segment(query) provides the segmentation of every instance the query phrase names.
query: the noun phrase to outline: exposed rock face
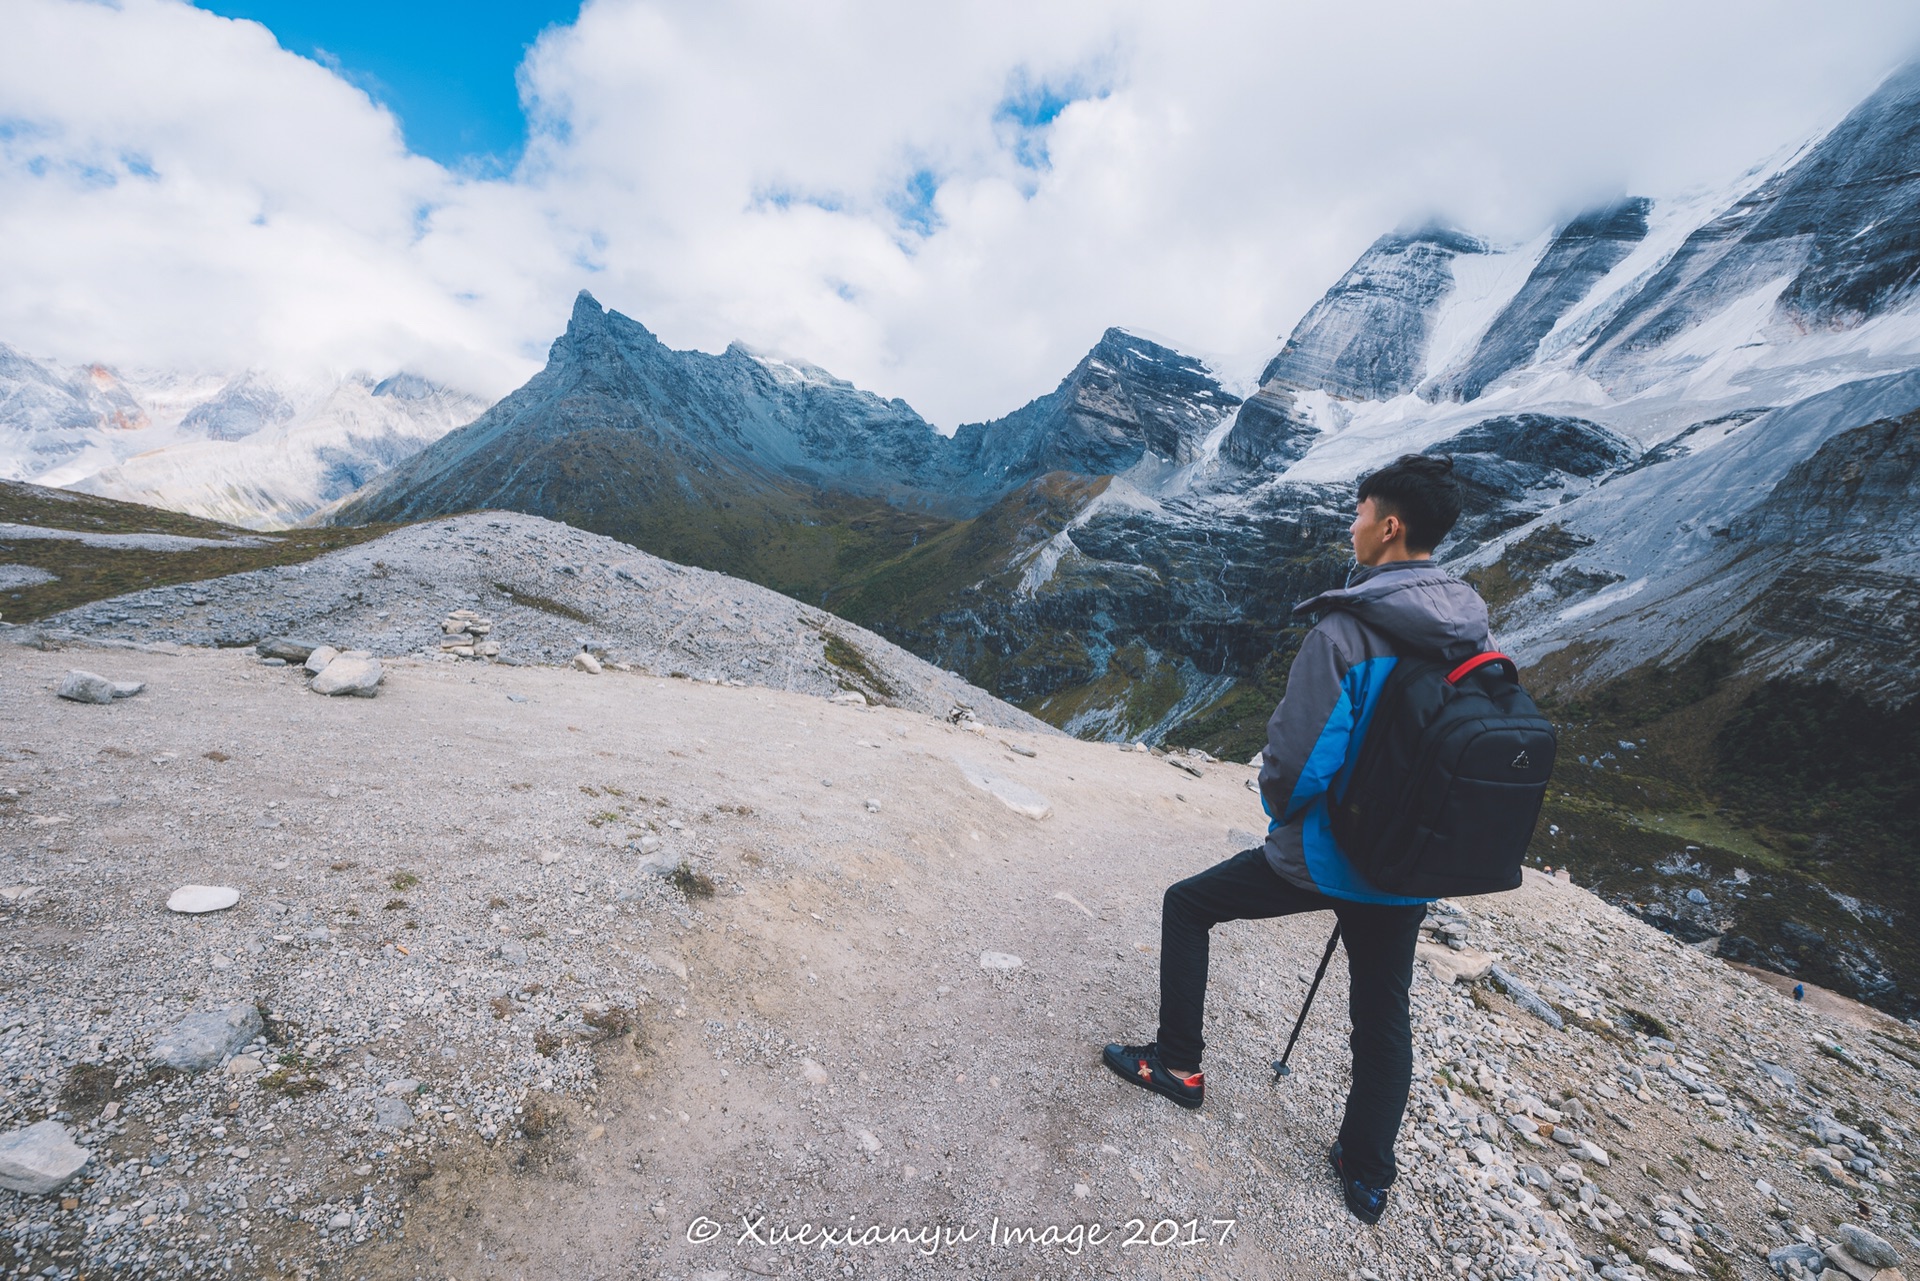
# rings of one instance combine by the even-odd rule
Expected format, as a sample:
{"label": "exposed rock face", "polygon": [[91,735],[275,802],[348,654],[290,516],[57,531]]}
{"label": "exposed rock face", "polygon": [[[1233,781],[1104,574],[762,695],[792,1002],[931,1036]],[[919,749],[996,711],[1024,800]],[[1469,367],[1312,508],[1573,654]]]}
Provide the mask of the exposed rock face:
{"label": "exposed rock face", "polygon": [[1727,211],[1695,231],[1663,269],[1599,332],[1582,358],[1604,377],[1621,372],[1640,353],[1647,352],[1771,281],[1787,281],[1772,306],[1776,320],[1803,329],[1852,327],[1911,298],[1920,279],[1920,243],[1910,234],[1920,210],[1920,133],[1911,126],[1920,105],[1920,63],[1895,73],[1800,161],[1766,181]]}
{"label": "exposed rock face", "polygon": [[1451,228],[1433,227],[1410,233],[1394,233],[1381,237],[1305,316],[1260,378],[1262,386],[1276,381],[1294,388],[1324,390],[1342,398],[1385,400],[1412,390],[1420,379],[1429,342],[1434,305],[1454,287],[1453,263],[1459,256],[1487,252],[1484,242]]}
{"label": "exposed rock face", "polygon": [[992,423],[963,425],[953,440],[954,449],[977,487],[993,493],[1053,470],[1104,476],[1125,471],[1150,454],[1176,464],[1194,461],[1205,436],[1240,400],[1226,393],[1206,368],[1191,358],[1118,329],[1111,329],[1053,392]]}
{"label": "exposed rock face", "polygon": [[0,478],[20,479],[50,471],[83,453],[95,432],[137,429],[147,425],[147,416],[116,376],[99,366],[66,372],[0,343]]}
{"label": "exposed rock face", "polygon": [[266,427],[291,419],[297,411],[280,391],[250,373],[231,383],[212,398],[190,411],[181,421],[182,428],[216,441],[233,441],[243,439]]}
{"label": "exposed rock face", "polygon": [[1222,455],[1246,468],[1257,472],[1280,471],[1306,454],[1319,430],[1299,409],[1295,389],[1276,380],[1265,384],[1242,404],[1232,429],[1222,444]]}
{"label": "exposed rock face", "polygon": [[1920,411],[1899,418],[1882,420],[1833,436],[1810,457],[1795,465],[1758,506],[1734,524],[1734,537],[1766,544],[1809,544],[1837,539],[1840,550],[1856,553],[1878,550],[1910,550],[1920,544]]}
{"label": "exposed rock face", "polygon": [[1473,400],[1500,377],[1532,361],[1541,342],[1560,320],[1574,306],[1647,235],[1650,200],[1632,197],[1581,214],[1561,229],[1520,290],[1492,322],[1467,361],[1434,389],[1437,395],[1464,401]]}

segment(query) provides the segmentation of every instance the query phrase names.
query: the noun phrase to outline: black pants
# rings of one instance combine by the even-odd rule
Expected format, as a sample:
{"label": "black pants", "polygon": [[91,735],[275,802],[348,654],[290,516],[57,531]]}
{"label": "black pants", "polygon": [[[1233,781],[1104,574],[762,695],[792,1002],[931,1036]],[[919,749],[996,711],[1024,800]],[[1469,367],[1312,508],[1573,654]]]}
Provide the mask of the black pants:
{"label": "black pants", "polygon": [[1198,1068],[1204,1046],[1202,1028],[1211,926],[1224,921],[1269,918],[1313,911],[1336,912],[1349,964],[1352,1076],[1340,1137],[1348,1175],[1379,1189],[1390,1185],[1397,1173],[1392,1149],[1408,1098],[1412,1068],[1409,994],[1418,928],[1426,913],[1423,906],[1380,906],[1340,900],[1293,885],[1273,871],[1263,851],[1256,846],[1172,886],[1164,893],[1159,1042],[1163,1063],[1187,1069]]}

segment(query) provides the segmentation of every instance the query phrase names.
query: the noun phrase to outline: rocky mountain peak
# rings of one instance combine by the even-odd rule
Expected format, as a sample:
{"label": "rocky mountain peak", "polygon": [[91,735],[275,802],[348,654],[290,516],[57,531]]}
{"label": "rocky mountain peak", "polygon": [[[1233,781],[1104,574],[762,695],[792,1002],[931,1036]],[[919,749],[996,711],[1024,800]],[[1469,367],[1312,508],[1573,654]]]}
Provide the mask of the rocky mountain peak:
{"label": "rocky mountain peak", "polygon": [[1127,470],[1150,455],[1175,464],[1193,460],[1208,432],[1239,403],[1200,361],[1120,328],[1110,328],[1055,390],[994,423],[964,425],[953,439],[958,454],[978,464],[976,471],[988,489],[1006,490],[1048,471],[1060,470],[1102,476]]}

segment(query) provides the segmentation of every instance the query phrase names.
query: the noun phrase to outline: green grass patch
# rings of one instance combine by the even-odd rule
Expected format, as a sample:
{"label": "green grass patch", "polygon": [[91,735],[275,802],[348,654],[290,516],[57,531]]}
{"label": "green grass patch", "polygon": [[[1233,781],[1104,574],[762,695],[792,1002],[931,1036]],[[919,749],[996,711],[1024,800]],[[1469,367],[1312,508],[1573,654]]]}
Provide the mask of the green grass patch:
{"label": "green grass patch", "polygon": [[0,482],[0,523],[103,534],[164,534],[216,540],[223,545],[164,551],[90,545],[72,540],[0,537],[0,563],[30,566],[56,576],[53,581],[0,592],[0,617],[12,623],[30,623],[95,602],[146,589],[184,584],[265,568],[304,563],[329,552],[377,539],[400,526],[388,524],[351,528],[294,529],[273,533],[260,533],[133,503],[9,482]]}
{"label": "green grass patch", "polygon": [[535,593],[512,587],[506,583],[495,582],[492,587],[515,604],[596,627],[600,624],[595,617],[580,609]]}

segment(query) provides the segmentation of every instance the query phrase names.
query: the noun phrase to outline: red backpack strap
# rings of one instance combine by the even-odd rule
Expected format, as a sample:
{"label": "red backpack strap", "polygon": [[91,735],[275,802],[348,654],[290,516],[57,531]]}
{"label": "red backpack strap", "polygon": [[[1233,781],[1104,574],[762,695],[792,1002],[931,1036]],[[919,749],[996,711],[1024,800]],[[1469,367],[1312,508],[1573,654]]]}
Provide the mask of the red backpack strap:
{"label": "red backpack strap", "polygon": [[1449,684],[1455,683],[1480,667],[1496,663],[1505,663],[1509,673],[1517,678],[1517,666],[1511,658],[1500,652],[1490,651],[1474,655],[1449,672],[1446,678]]}

